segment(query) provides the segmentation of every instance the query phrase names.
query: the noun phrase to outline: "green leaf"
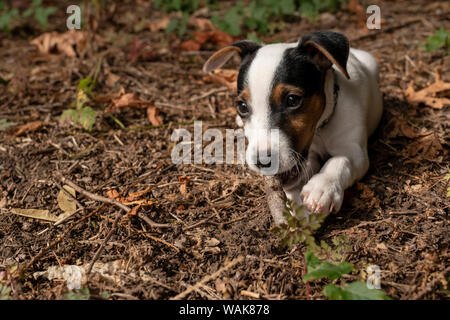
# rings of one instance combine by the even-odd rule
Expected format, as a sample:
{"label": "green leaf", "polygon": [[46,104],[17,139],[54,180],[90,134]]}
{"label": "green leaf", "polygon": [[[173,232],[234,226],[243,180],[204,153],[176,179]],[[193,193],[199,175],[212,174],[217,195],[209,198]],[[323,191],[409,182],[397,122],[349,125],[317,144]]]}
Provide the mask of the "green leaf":
{"label": "green leaf", "polygon": [[315,268],[308,269],[308,273],[303,276],[303,281],[308,281],[320,279],[325,278],[332,280],[336,279],[342,276],[342,275],[350,273],[353,269],[353,265],[347,262],[342,262],[337,265],[332,264],[326,261],[320,264],[315,266]]}
{"label": "green leaf", "polygon": [[6,130],[8,128],[16,124],[17,123],[10,122],[6,119],[0,119],[0,131]]}
{"label": "green leaf", "polygon": [[91,84],[92,83],[92,79],[91,77],[87,77],[82,79],[81,79],[78,85],[78,89],[85,91],[86,93],[90,93],[88,92],[86,92]]}
{"label": "green leaf", "polygon": [[27,18],[31,16],[33,14],[34,10],[33,8],[29,8],[23,12],[22,15],[23,17]]}
{"label": "green leaf", "polygon": [[6,32],[9,31],[11,22],[13,18],[19,14],[19,12],[17,8],[15,8],[8,12],[6,12],[0,15],[0,26],[2,30]]}
{"label": "green leaf", "polygon": [[427,51],[430,52],[436,51],[438,49],[442,47],[447,48],[450,46],[449,39],[450,32],[445,30],[442,26],[435,34],[427,38],[427,40],[425,46]]}
{"label": "green leaf", "polygon": [[79,122],[85,130],[91,131],[95,122],[97,114],[92,108],[88,107],[84,107],[80,110],[79,115]]}
{"label": "green leaf", "polygon": [[179,21],[177,18],[173,18],[175,19],[172,19],[166,28],[165,33],[167,34],[173,32],[178,27]]}
{"label": "green leaf", "polygon": [[90,298],[90,293],[88,288],[86,287],[76,290],[68,292],[69,293],[64,294],[64,298],[68,300],[89,300]]}
{"label": "green leaf", "polygon": [[5,286],[0,283],[0,300],[10,300],[13,298],[10,296],[11,288],[9,286]]}
{"label": "green leaf", "polygon": [[66,122],[68,121],[74,123],[78,123],[79,116],[77,111],[73,109],[68,109],[63,112],[60,118],[60,122]]}
{"label": "green leaf", "polygon": [[308,270],[312,270],[317,268],[322,262],[310,251],[309,250],[306,252],[305,261],[306,259],[307,268]]}
{"label": "green leaf", "polygon": [[282,0],[278,2],[281,10],[281,13],[286,15],[291,14],[295,11],[295,5],[294,0]]}
{"label": "green leaf", "polygon": [[31,3],[31,7],[35,7],[34,8],[38,7],[42,5],[42,0],[33,0],[32,5]]}
{"label": "green leaf", "polygon": [[39,24],[44,28],[46,29],[48,26],[48,17],[57,11],[58,10],[54,7],[50,7],[46,8],[39,7],[37,8],[36,8],[34,17]]}
{"label": "green leaf", "polygon": [[340,288],[333,284],[330,284],[325,287],[323,292],[325,296],[326,296],[332,300],[391,300],[391,298],[385,294],[382,290],[376,289],[369,289],[365,283],[361,282],[353,282],[342,288]]}

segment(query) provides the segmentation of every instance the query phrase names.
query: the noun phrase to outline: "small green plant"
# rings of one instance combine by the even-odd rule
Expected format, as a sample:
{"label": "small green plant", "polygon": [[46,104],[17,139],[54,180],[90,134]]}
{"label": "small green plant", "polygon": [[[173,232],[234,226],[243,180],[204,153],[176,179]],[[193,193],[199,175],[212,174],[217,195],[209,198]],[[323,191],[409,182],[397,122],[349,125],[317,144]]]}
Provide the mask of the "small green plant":
{"label": "small green plant", "polygon": [[450,36],[450,32],[441,27],[438,31],[436,31],[434,35],[428,37],[426,41],[425,46],[427,52],[433,52],[441,48],[443,48],[447,51],[450,47],[450,42],[449,40]]}
{"label": "small green plant", "polygon": [[0,300],[11,300],[12,298],[10,294],[11,292],[11,288],[9,286],[3,285],[0,282]]}
{"label": "small green plant", "polygon": [[10,127],[15,125],[17,123],[11,122],[10,122],[6,119],[0,119],[0,131],[3,131],[9,128]]}
{"label": "small green plant", "polygon": [[89,300],[90,298],[90,292],[88,288],[87,287],[83,287],[83,288],[76,290],[69,291],[69,292],[63,295],[63,297],[67,300]]}
{"label": "small green plant", "polygon": [[100,70],[101,60],[100,60],[97,66],[97,68],[93,79],[89,76],[80,80],[77,91],[77,94],[75,102],[75,109],[68,109],[63,112],[60,119],[60,122],[65,122],[69,121],[76,125],[78,124],[82,126],[86,131],[92,131],[94,123],[96,122],[97,112],[93,109],[85,104],[89,102],[92,91],[97,79],[98,74]]}
{"label": "small green plant", "polygon": [[305,214],[303,207],[298,207],[290,201],[287,201],[286,209],[284,213],[287,223],[273,229],[281,237],[283,245],[290,246],[299,243],[304,243],[306,247],[305,259],[306,269],[303,279],[307,284],[311,281],[326,279],[340,283],[329,283],[324,287],[323,294],[332,300],[373,300],[390,299],[382,290],[374,289],[369,289],[365,283],[358,281],[347,284],[342,280],[343,276],[354,271],[355,267],[351,263],[344,261],[345,254],[351,250],[345,235],[332,238],[332,246],[322,240],[318,245],[312,233],[319,228],[326,216],[325,214],[315,214],[309,215]]}
{"label": "small green plant", "polygon": [[161,9],[165,12],[181,12],[181,18],[173,18],[170,22],[165,31],[167,33],[177,31],[178,35],[180,36],[184,35],[187,29],[187,23],[189,18],[192,13],[198,9],[201,4],[205,5],[209,5],[213,4],[214,0],[169,0],[165,1],[161,0],[156,0],[152,3],[155,9]]}
{"label": "small green plant", "polygon": [[169,12],[176,11],[181,13],[181,17],[172,19],[166,29],[166,33],[177,31],[180,37],[187,31],[187,22],[190,15],[202,5],[209,6],[211,11],[214,13],[211,20],[219,29],[233,36],[238,36],[245,34],[256,37],[256,32],[260,34],[272,34],[278,29],[282,29],[285,25],[281,18],[284,16],[298,14],[310,20],[315,20],[319,13],[325,11],[334,11],[339,8],[341,4],[344,0],[253,0],[247,4],[241,1],[238,2],[225,13],[216,13],[216,1],[212,0],[169,0],[167,1],[158,0],[154,1],[154,8]]}
{"label": "small green plant", "polygon": [[6,5],[6,1],[0,1],[0,28],[5,32],[9,32],[11,28],[11,25],[14,19],[27,18],[33,17],[34,19],[42,28],[47,29],[48,25],[48,20],[49,16],[53,14],[57,11],[56,7],[42,7],[43,0],[33,0],[29,8],[24,11],[20,14],[19,10],[16,8],[11,9]]}
{"label": "small green plant", "polygon": [[36,21],[45,29],[48,27],[48,17],[57,11],[57,8],[53,7],[42,7],[42,0],[33,0],[32,4],[31,4],[30,8],[29,8],[23,12],[22,16],[26,18],[32,16],[33,16]]}
{"label": "small green plant", "polygon": [[0,1],[0,27],[4,32],[8,32],[10,28],[13,19],[16,18],[19,14],[19,10],[16,8],[9,10],[6,5],[4,1]]}

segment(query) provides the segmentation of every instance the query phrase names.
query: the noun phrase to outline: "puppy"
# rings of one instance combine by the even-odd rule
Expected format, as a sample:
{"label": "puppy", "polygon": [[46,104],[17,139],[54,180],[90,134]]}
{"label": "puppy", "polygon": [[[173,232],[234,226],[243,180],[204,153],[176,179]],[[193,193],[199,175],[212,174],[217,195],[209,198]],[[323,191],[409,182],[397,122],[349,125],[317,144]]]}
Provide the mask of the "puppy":
{"label": "puppy", "polygon": [[[364,176],[369,166],[367,147],[368,138],[376,128],[382,115],[382,100],[378,83],[378,66],[374,57],[367,52],[349,47],[348,39],[344,35],[329,31],[319,31],[304,36],[296,43],[285,43],[262,45],[249,41],[235,42],[214,53],[206,62],[203,69],[207,73],[221,67],[237,53],[242,59],[237,80],[237,124],[243,128],[248,141],[246,161],[251,169],[263,175],[276,177],[280,182],[287,197],[298,205],[304,205],[309,213],[328,213],[339,210],[343,201],[344,190]],[[283,212],[284,206],[268,204],[276,225],[284,222]]]}

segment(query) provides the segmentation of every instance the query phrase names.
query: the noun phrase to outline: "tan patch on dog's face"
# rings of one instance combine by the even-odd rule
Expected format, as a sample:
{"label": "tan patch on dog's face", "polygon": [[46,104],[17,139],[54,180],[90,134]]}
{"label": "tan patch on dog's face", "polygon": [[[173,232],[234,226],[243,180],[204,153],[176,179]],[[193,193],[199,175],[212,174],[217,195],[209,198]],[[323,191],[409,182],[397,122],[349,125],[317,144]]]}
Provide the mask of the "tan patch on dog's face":
{"label": "tan patch on dog's face", "polygon": [[290,85],[281,83],[277,85],[276,86],[272,92],[271,101],[276,105],[280,106],[283,102],[284,97],[290,94],[295,94],[301,96],[303,96],[303,92],[300,88]]}
{"label": "tan patch on dog's face", "polygon": [[272,104],[278,108],[286,108],[285,103],[286,97],[291,94],[294,94],[303,97],[301,105],[298,109],[287,112],[283,122],[280,124],[280,128],[289,138],[295,151],[302,154],[307,150],[312,142],[316,126],[325,108],[325,95],[323,90],[305,98],[303,92],[300,88],[286,84],[278,84],[273,90],[271,98]]}
{"label": "tan patch on dog's face", "polygon": [[239,95],[238,94],[237,100],[242,100],[248,103],[249,103],[250,99],[250,92],[248,87],[247,87],[243,89]]}

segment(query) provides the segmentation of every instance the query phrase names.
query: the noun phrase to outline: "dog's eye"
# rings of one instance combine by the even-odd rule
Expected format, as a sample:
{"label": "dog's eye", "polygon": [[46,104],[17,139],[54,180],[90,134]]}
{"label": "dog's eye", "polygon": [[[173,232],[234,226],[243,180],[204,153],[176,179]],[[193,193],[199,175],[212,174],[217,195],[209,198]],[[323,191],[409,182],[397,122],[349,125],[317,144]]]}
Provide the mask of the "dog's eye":
{"label": "dog's eye", "polygon": [[294,109],[300,107],[302,102],[302,97],[299,95],[291,94],[286,97],[286,106],[289,108]]}
{"label": "dog's eye", "polygon": [[240,100],[236,102],[237,110],[240,116],[244,117],[248,115],[249,113],[249,109],[245,101]]}

